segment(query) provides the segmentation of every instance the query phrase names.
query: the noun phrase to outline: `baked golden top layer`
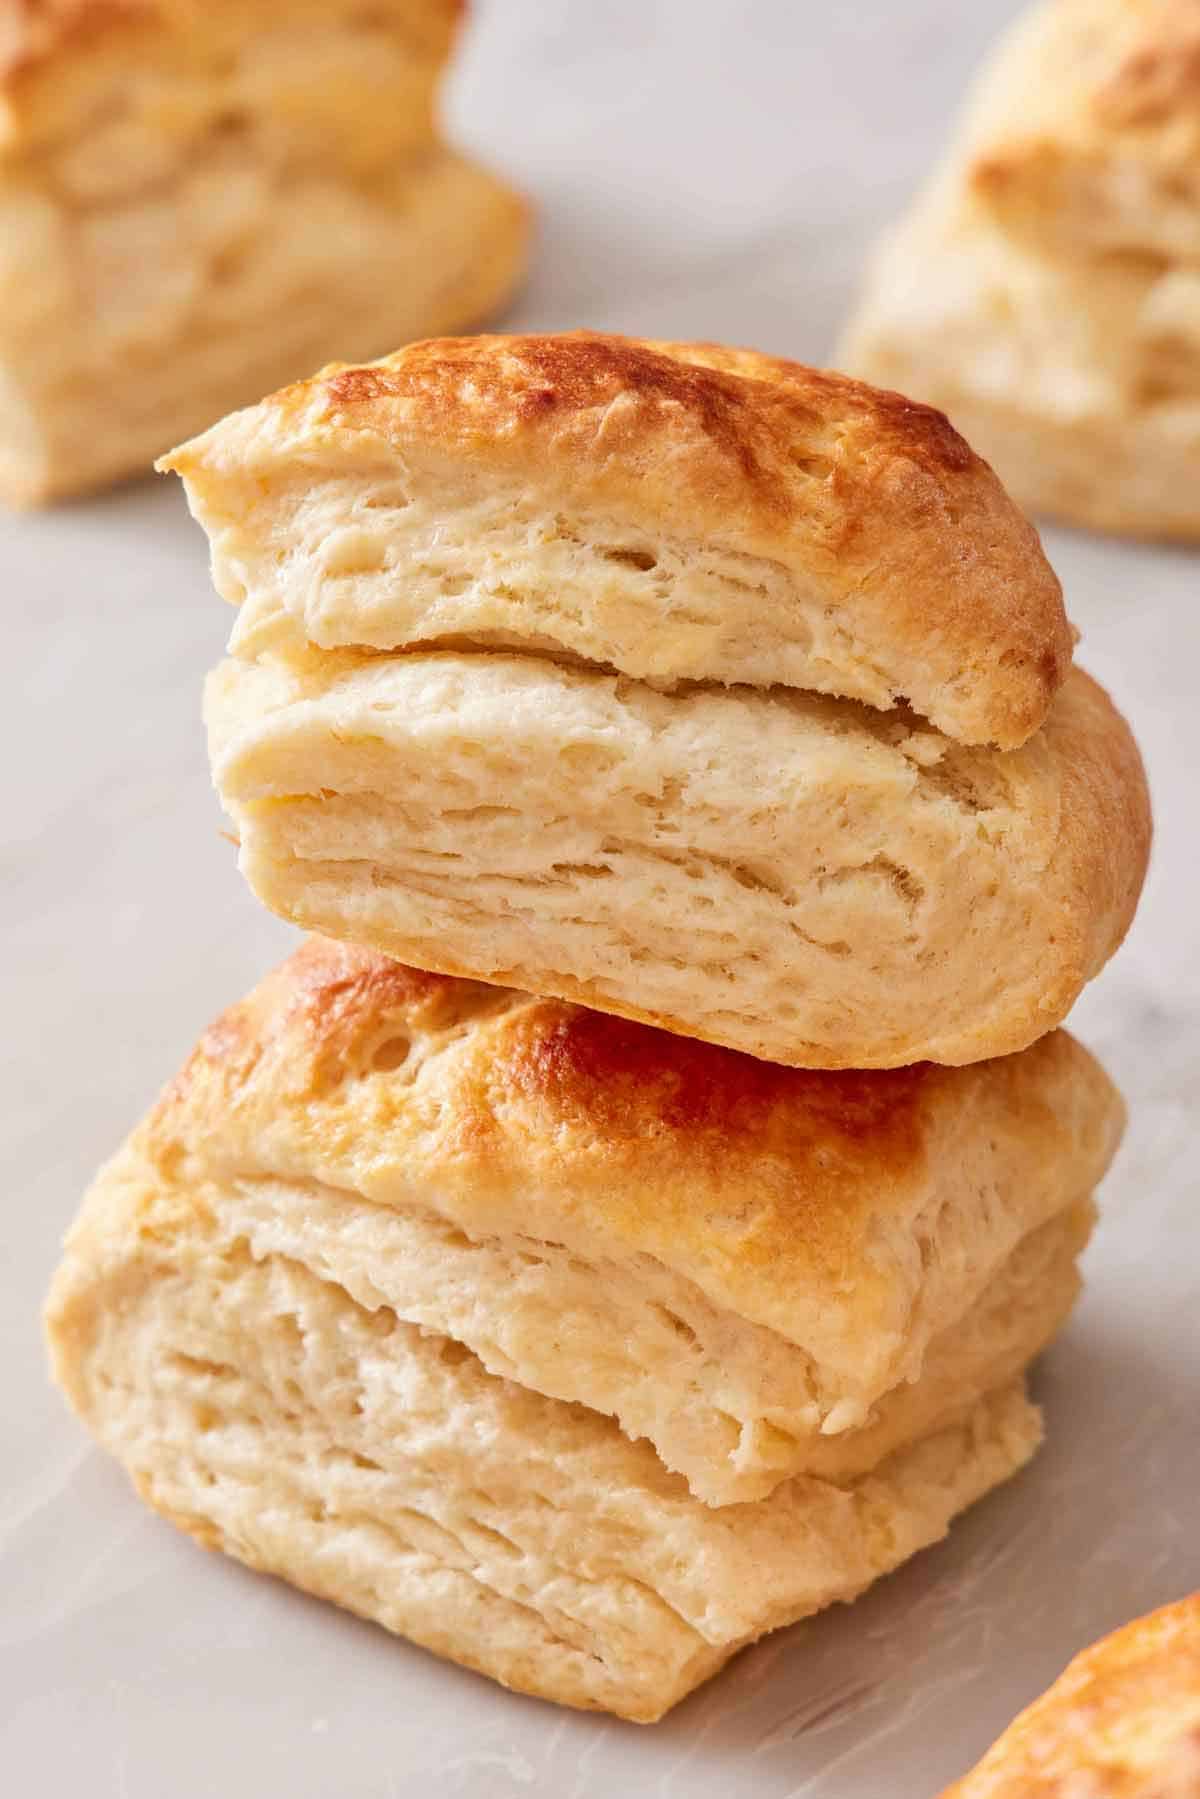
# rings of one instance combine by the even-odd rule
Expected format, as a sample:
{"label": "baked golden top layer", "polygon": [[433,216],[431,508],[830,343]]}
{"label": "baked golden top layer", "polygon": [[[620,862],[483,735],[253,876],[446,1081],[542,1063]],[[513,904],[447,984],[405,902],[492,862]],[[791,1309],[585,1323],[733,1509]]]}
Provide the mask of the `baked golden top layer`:
{"label": "baked golden top layer", "polygon": [[1070,1799],[1195,1799],[1200,1793],[1200,1593],[1130,1623],[1079,1654],[1050,1688],[1014,1721],[974,1770],[948,1790],[942,1799]]}
{"label": "baked golden top layer", "polygon": [[64,51],[81,49],[88,39],[125,27],[153,25],[172,9],[153,0],[5,0],[0,9],[0,80],[9,83],[28,77],[36,67]]}
{"label": "baked golden top layer", "polygon": [[[403,477],[422,506],[433,497],[445,513],[475,506],[490,487],[593,535],[598,520],[653,546],[668,538],[684,569],[716,554],[747,561],[741,577],[764,591],[755,647],[739,659],[711,626],[708,651],[687,638],[681,667],[657,667],[651,653],[658,630],[667,646],[681,641],[687,594],[664,600],[652,587],[634,616],[600,626],[585,613],[554,647],[665,685],[678,678],[761,684],[767,679],[890,705],[903,698],[952,738],[1014,747],[1039,728],[1071,662],[1072,638],[1059,587],[1035,533],[994,477],[940,413],[852,380],[746,350],[579,334],[432,339],[362,368],[336,365],[217,425],[163,462],[184,476],[196,511],[214,532],[237,512],[246,531],[287,550],[287,519],[271,516],[272,495],[305,479],[377,476],[384,465]],[[429,640],[419,618],[395,625],[389,649]],[[824,645],[832,624],[836,647],[804,657],[804,636]],[[780,673],[762,672],[776,641]],[[516,595],[513,634],[520,637],[520,595]],[[612,552],[644,561],[637,547]]]}
{"label": "baked golden top layer", "polygon": [[139,1132],[141,1152],[171,1171],[186,1157],[197,1177],[319,1180],[382,1205],[429,1205],[478,1234],[522,1232],[619,1256],[648,1255],[695,1281],[709,1297],[839,1363],[890,1352],[917,1323],[926,1333],[962,1302],[961,1281],[1006,1254],[1025,1232],[1096,1186],[1113,1155],[1123,1124],[1122,1101],[1092,1057],[1064,1031],[1048,1035],[1023,1054],[954,1070],[927,1065],[869,1074],[789,1070],[562,1002],[414,970],[362,949],[314,937],[212,1026]]}
{"label": "baked golden top layer", "polygon": [[367,8],[344,1],[331,7],[327,0],[0,0],[0,82],[28,77],[40,65],[62,54],[83,52],[106,34],[129,28],[164,32],[200,42],[229,35],[242,35],[302,14],[388,18],[403,22],[415,42],[448,50],[451,35],[465,10],[465,0],[376,0]]}

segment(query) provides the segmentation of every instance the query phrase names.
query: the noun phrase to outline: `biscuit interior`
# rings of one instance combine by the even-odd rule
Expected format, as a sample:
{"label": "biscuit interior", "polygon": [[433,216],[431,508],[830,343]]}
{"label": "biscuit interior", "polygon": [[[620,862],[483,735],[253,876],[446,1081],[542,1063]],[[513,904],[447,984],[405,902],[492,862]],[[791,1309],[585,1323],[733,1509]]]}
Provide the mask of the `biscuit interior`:
{"label": "biscuit interior", "polygon": [[1036,736],[1008,754],[953,743],[911,716],[793,690],[696,687],[666,695],[647,684],[534,656],[460,649],[401,653],[322,651],[300,640],[294,621],[272,603],[241,611],[230,656],[211,677],[206,704],[214,780],[241,839],[241,866],[258,898],[289,920],[426,967],[560,996],[791,1066],[878,1068],[929,1060],[955,1064],[1016,1051],[1055,1026],[1125,935],[1144,876],[1150,831],[1145,779],[1128,728],[1096,685],[1073,671]]}
{"label": "biscuit interior", "polygon": [[845,1485],[803,1477],[782,1484],[767,1501],[711,1510],[642,1443],[631,1443],[611,1421],[489,1375],[464,1346],[402,1322],[385,1306],[364,1306],[335,1282],[280,1254],[256,1257],[224,1213],[222,1193],[199,1185],[172,1186],[131,1152],[108,1167],[77,1225],[49,1302],[48,1325],[57,1376],[88,1426],[125,1465],[144,1498],[203,1543],[288,1580],[523,1692],[652,1721],[755,1636],[857,1592],[945,1531],[952,1515],[1020,1467],[1038,1444],[1039,1420],[1017,1381],[977,1404],[969,1415]]}

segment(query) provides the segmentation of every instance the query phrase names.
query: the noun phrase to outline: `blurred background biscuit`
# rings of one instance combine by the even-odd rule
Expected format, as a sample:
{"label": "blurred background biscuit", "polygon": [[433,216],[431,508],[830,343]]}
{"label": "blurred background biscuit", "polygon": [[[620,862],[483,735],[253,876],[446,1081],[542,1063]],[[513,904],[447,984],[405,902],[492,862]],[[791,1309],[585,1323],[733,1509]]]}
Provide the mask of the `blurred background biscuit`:
{"label": "blurred background biscuit", "polygon": [[836,360],[856,373],[943,407],[1027,507],[1072,522],[1146,537],[1200,538],[1200,11],[1191,0],[1044,0],[1015,26],[982,76],[943,165],[879,252]]}
{"label": "blurred background biscuit", "polygon": [[39,502],[144,470],[171,441],[336,354],[372,355],[401,339],[472,324],[507,298],[523,268],[528,230],[525,205],[500,181],[441,143],[435,96],[461,10],[454,0],[389,0],[370,8],[341,3],[187,5],[181,0],[124,0],[115,4],[22,7],[0,54],[0,493],[15,504]]}

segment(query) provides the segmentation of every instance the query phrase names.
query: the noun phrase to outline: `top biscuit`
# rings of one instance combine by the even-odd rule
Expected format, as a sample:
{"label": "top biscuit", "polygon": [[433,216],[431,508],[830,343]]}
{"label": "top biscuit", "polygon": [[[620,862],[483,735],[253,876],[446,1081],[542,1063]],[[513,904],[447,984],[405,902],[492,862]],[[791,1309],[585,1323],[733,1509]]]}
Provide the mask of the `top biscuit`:
{"label": "top biscuit", "polygon": [[968,115],[966,141],[968,179],[973,192],[1003,228],[1045,250],[1070,255],[1117,251],[1193,259],[1200,257],[1200,3],[1196,0],[1054,0],[1033,10],[1010,37],[980,85]]}
{"label": "top biscuit", "polygon": [[413,345],[367,367],[334,366],[217,425],[160,464],[185,476],[193,509],[213,538],[215,581],[229,600],[267,594],[282,602],[318,647],[506,647],[588,662],[664,687],[691,681],[789,686],[890,707],[903,701],[955,740],[1015,748],[1039,729],[1070,665],[1073,639],[1058,584],[1035,533],[990,471],[938,412],[853,380],[747,351],[585,334],[440,339]]}

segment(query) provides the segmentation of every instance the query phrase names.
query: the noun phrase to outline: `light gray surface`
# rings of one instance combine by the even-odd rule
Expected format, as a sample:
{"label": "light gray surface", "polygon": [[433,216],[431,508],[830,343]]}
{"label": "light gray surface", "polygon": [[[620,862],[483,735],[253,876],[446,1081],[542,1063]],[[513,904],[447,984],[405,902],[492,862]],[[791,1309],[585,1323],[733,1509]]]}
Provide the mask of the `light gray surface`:
{"label": "light gray surface", "polygon": [[[514,1696],[198,1550],[141,1510],[118,1472],[90,1450],[46,1383],[35,1314],[61,1235],[94,1164],[114,1146],[217,1008],[246,988],[292,940],[242,889],[210,795],[197,716],[201,672],[218,654],[229,619],[208,588],[202,542],[172,485],[145,483],[106,500],[0,526],[0,586],[8,632],[4,884],[7,1223],[0,1265],[0,1770],[13,1797],[411,1799],[428,1794],[683,1798],[925,1799],[967,1764],[1077,1647],[1134,1613],[1199,1584],[1200,1232],[1190,1110],[1200,1094],[1200,935],[1195,787],[1200,760],[1200,559],[1052,532],[1047,539],[1084,637],[1081,660],[1115,687],[1146,748],[1160,827],[1153,874],[1134,936],[1074,1019],[1128,1093],[1134,1122],[1105,1198],[1084,1305],[1039,1378],[1050,1441],[1030,1471],[866,1599],[766,1642],[653,1731],[565,1713]],[[841,8],[702,0],[483,0],[454,101],[466,135],[512,169],[543,201],[540,266],[515,317],[532,326],[584,325],[749,342],[816,361],[826,358],[866,243],[934,152],[948,107],[1008,6],[925,0]]]}

